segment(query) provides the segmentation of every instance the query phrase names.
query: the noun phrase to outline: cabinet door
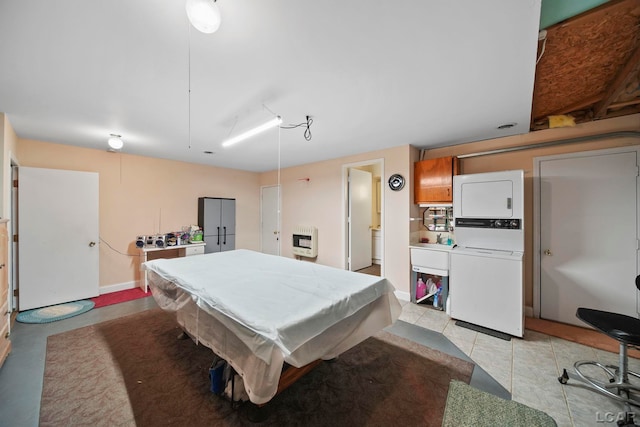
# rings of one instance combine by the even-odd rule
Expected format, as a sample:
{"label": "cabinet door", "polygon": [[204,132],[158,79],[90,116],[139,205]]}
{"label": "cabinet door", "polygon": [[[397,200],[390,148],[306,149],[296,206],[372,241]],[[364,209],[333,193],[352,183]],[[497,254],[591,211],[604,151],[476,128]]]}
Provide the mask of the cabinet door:
{"label": "cabinet door", "polygon": [[217,235],[212,235],[210,236],[204,236],[203,239],[206,245],[205,246],[205,253],[212,253],[219,252],[221,251],[221,247],[222,241],[221,237]]}
{"label": "cabinet door", "polygon": [[452,189],[453,181],[453,175],[457,174],[458,159],[451,157],[444,157],[416,162],[414,168],[414,203],[418,204],[429,203],[451,203],[453,200],[453,193]]}
{"label": "cabinet door", "polygon": [[9,321],[8,298],[8,287],[7,266],[8,234],[6,223],[0,224],[0,308],[1,312],[0,317],[0,365],[1,367],[9,353],[11,348],[11,344],[9,338]]}
{"label": "cabinet door", "polygon": [[211,198],[203,198],[201,201],[199,215],[199,224],[203,229],[204,235],[209,236],[217,235],[219,226],[221,228],[221,199]]}
{"label": "cabinet door", "polygon": [[226,234],[235,234],[235,223],[236,213],[235,204],[235,200],[223,199],[221,201],[221,226],[226,228]]}
{"label": "cabinet door", "polygon": [[381,238],[379,235],[375,236],[375,234],[372,238],[373,252],[373,259],[377,261],[380,261],[382,257],[382,251]]}
{"label": "cabinet door", "polygon": [[223,251],[227,251],[235,249],[235,235],[231,234],[227,234],[225,237],[224,234],[221,238],[221,245],[220,250]]}

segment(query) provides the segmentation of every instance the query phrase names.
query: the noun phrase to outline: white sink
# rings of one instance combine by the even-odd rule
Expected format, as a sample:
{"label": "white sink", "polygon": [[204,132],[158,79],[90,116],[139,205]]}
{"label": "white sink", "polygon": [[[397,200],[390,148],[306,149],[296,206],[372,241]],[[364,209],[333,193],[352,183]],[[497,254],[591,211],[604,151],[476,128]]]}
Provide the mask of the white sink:
{"label": "white sink", "polygon": [[453,245],[449,245],[433,243],[415,243],[411,245],[410,244],[410,248],[425,249],[433,250],[446,251],[451,251],[453,247]]}
{"label": "white sink", "polygon": [[428,243],[417,243],[410,246],[410,260],[413,267],[417,266],[441,270],[449,270],[449,254],[453,248],[453,245],[448,245]]}

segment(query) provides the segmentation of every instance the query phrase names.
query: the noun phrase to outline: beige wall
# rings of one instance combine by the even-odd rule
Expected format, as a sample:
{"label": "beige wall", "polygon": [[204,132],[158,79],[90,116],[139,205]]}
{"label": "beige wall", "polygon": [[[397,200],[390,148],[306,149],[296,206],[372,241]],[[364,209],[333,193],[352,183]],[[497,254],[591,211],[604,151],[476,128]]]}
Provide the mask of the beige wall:
{"label": "beige wall", "polygon": [[[292,258],[292,229],[297,225],[312,225],[318,227],[318,257],[315,262],[340,268],[345,268],[345,208],[346,198],[344,184],[345,165],[372,162],[382,159],[385,164],[382,173],[383,205],[383,221],[382,228],[384,244],[383,262],[385,275],[399,291],[409,292],[410,265],[408,248],[409,242],[409,211],[413,198],[409,185],[399,192],[391,191],[385,182],[391,174],[399,173],[409,180],[413,168],[409,153],[416,150],[408,145],[404,146],[283,169],[280,173],[282,208],[281,218],[282,224],[281,234],[282,238],[281,255]],[[273,171],[261,175],[261,185],[265,186],[277,184],[277,172]]]}
{"label": "beige wall", "polygon": [[[237,247],[260,250],[260,187],[278,183],[277,171],[258,174],[240,171],[75,147],[30,140],[18,140],[17,158],[21,165],[28,166],[100,172],[100,236],[121,252],[135,253],[133,238],[139,234],[171,231],[197,221],[197,196],[233,197],[237,199]],[[420,217],[420,209],[413,202],[413,163],[419,160],[419,150],[409,145],[283,169],[280,173],[282,204],[282,255],[292,257],[290,235],[297,224],[314,225],[318,228],[318,263],[341,268],[345,267],[345,195],[343,177],[345,165],[381,160],[385,163],[382,173],[383,202],[384,275],[402,292],[409,292],[410,267],[409,252],[410,232],[421,230],[421,221],[408,221]],[[532,306],[533,284],[532,252],[533,248],[532,210],[533,206],[533,159],[538,156],[638,144],[638,139],[619,138],[609,140],[533,149],[461,160],[461,174],[512,169],[525,169],[525,296],[527,305]],[[557,129],[430,150],[425,153],[425,158],[464,154],[624,130],[640,131],[640,114],[589,123],[570,128]],[[100,285],[105,286],[138,280],[137,259],[121,255],[101,244]],[[404,189],[397,192],[391,191],[386,183],[389,175],[401,173],[408,181]],[[5,119],[4,139],[5,153],[16,137],[11,129],[8,133]],[[8,185],[2,185],[6,193]]]}
{"label": "beige wall", "polygon": [[[136,255],[134,240],[136,235],[174,231],[197,221],[197,196],[233,197],[237,199],[237,247],[260,250],[260,186],[277,184],[277,171],[259,174],[172,161],[76,147],[39,141],[20,139],[18,146],[18,157],[22,166],[99,172],[100,179],[100,235],[114,250],[102,242],[100,254],[100,286],[127,284],[139,279],[138,256],[127,256],[114,251]],[[409,257],[408,253],[409,225],[407,220],[412,199],[408,186],[398,193],[390,191],[385,181],[392,173],[400,173],[409,179],[413,164],[409,160],[409,153],[418,151],[406,146],[281,170],[282,200],[282,236],[290,236],[295,225],[302,224],[316,225],[319,231],[319,250],[318,263],[344,268],[344,214],[343,165],[371,160],[384,159],[383,177],[384,203],[385,274],[399,290],[409,292]],[[283,237],[282,254],[291,258],[291,239]],[[308,177],[309,181],[299,180]]]}
{"label": "beige wall", "polygon": [[[492,155],[461,159],[461,173],[465,174],[516,169],[523,169],[525,173],[525,246],[524,272],[525,276],[525,305],[533,306],[533,241],[534,237],[533,222],[533,174],[534,158],[544,156],[640,144],[640,138],[610,138],[605,140],[596,140],[589,142],[545,147]],[[430,150],[426,152],[424,158],[435,158],[444,156],[470,154],[504,148],[540,143],[620,131],[640,131],[640,114],[612,119],[597,121],[583,124],[573,127],[552,129],[521,135],[477,142],[450,147]]]}
{"label": "beige wall", "polygon": [[[18,142],[18,156],[21,166],[99,172],[99,204],[100,238],[104,240],[100,245],[100,286],[128,283],[139,279],[138,261],[135,237],[140,235],[178,231],[183,225],[197,224],[197,198],[203,196],[236,198],[236,222],[237,226],[236,247],[259,250],[259,190],[259,175],[255,173],[104,151],[23,139]],[[119,254],[116,250],[122,253],[136,255],[130,256]]]}

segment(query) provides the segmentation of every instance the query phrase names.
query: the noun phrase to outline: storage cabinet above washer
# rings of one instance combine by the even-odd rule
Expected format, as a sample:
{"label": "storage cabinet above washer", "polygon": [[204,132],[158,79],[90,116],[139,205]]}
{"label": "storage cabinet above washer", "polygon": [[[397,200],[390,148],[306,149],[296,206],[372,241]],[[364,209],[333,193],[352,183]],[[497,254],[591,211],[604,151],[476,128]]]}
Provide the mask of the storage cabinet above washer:
{"label": "storage cabinet above washer", "polygon": [[453,176],[458,174],[459,165],[459,161],[457,157],[444,157],[419,161],[414,164],[414,203],[422,205],[437,204],[451,204],[453,201]]}

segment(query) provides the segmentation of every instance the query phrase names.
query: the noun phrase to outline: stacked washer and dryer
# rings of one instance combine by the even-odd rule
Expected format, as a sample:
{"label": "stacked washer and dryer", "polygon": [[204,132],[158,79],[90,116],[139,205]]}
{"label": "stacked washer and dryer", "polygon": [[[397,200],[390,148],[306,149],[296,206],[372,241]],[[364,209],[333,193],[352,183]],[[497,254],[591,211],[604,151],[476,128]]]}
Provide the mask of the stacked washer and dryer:
{"label": "stacked washer and dryer", "polygon": [[474,325],[519,337],[524,334],[524,298],[523,281],[524,225],[523,217],[524,205],[524,172],[519,170],[453,176],[453,204],[456,244],[450,254],[450,314],[452,318]]}

